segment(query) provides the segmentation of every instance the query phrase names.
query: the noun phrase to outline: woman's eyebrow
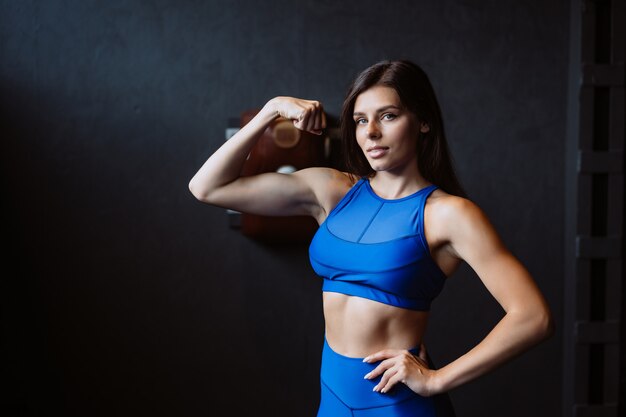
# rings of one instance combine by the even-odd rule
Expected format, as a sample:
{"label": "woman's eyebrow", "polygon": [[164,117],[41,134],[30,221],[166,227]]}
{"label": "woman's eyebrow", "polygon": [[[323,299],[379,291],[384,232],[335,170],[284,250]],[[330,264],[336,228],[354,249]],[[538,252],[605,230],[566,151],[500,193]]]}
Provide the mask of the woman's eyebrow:
{"label": "woman's eyebrow", "polygon": [[[387,105],[376,110],[376,113],[380,113],[386,110],[393,109],[400,110],[400,107],[399,107],[395,105]],[[365,113],[359,112],[355,112],[354,111],[353,116],[361,116],[365,115]]]}

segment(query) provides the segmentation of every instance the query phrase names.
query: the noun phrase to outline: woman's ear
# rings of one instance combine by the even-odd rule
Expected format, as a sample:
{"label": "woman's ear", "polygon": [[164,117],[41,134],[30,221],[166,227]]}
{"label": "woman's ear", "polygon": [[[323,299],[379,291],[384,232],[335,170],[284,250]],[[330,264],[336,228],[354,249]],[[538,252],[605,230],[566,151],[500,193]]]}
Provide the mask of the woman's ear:
{"label": "woman's ear", "polygon": [[423,133],[427,133],[430,131],[430,127],[428,123],[424,122],[420,122],[420,132]]}

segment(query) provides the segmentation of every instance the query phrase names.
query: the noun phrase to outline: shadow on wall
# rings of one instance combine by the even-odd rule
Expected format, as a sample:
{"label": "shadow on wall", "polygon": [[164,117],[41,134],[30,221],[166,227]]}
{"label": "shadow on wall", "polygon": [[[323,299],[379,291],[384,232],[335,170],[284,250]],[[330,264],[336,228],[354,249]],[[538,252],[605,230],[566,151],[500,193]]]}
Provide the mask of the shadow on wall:
{"label": "shadow on wall", "polygon": [[[167,136],[158,120],[142,115],[136,119],[106,118],[97,111],[81,113],[61,95],[15,84],[2,85],[1,114],[5,150],[2,154],[3,185],[9,198],[3,204],[9,250],[4,253],[7,269],[17,271],[2,281],[3,323],[3,379],[2,410],[19,415],[119,415],[121,408],[126,415],[198,415],[221,410],[238,416],[258,412],[260,404],[280,404],[285,413],[307,412],[313,414],[318,402],[319,343],[323,334],[319,281],[308,268],[305,245],[275,246],[258,244],[229,229],[224,211],[200,205],[186,189],[193,167],[166,144],[157,142]],[[263,375],[264,384],[241,401],[238,388],[246,374]],[[296,372],[301,376],[301,384],[285,383]]]}

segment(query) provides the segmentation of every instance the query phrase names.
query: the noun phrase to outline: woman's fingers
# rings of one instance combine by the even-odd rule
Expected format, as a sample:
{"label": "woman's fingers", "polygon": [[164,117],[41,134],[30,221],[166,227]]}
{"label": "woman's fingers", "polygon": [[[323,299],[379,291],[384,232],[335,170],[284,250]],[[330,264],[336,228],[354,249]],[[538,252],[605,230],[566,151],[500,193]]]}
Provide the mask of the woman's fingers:
{"label": "woman's fingers", "polygon": [[309,109],[305,108],[300,112],[300,113],[297,118],[294,122],[294,126],[299,129],[301,130],[308,131],[307,126],[309,123],[310,118],[311,120],[311,113]]}
{"label": "woman's fingers", "polygon": [[386,370],[393,366],[394,363],[392,359],[388,359],[383,361],[376,367],[376,368],[364,376],[365,379],[373,379],[384,373]]}
{"label": "woman's fingers", "polygon": [[305,126],[305,130],[311,132],[315,130],[316,129],[318,114],[318,104],[316,101],[312,101],[308,103],[307,110],[309,114],[309,117]]}
{"label": "woman's fingers", "polygon": [[402,350],[394,349],[384,349],[366,357],[363,360],[363,362],[368,363],[370,363],[379,361],[396,356],[400,353],[402,352]]}
{"label": "woman's fingers", "polygon": [[314,133],[321,135],[323,131],[326,127],[326,118],[325,113],[321,104],[320,102],[317,113],[316,124]]}
{"label": "woman's fingers", "polygon": [[388,391],[395,383],[390,383],[391,379],[393,379],[397,373],[397,367],[394,366],[385,371],[379,382],[373,389],[373,391],[378,392],[384,393]]}
{"label": "woman's fingers", "polygon": [[363,362],[370,363],[374,362],[381,361],[379,365],[373,370],[364,376],[365,379],[372,379],[377,377],[382,374],[388,369],[394,365],[398,359],[402,359],[406,355],[411,355],[411,353],[406,350],[386,349],[375,353],[363,359]]}
{"label": "woman's fingers", "polygon": [[[377,358],[387,357],[373,370],[364,376],[367,379],[372,379],[381,376],[380,380],[373,390],[382,393],[386,393],[395,385],[399,382],[406,384],[415,384],[428,368],[426,364],[428,362],[421,357],[417,357],[407,350],[385,350],[376,353],[365,358],[372,362]],[[395,355],[388,357],[393,354]],[[425,359],[425,349],[424,354]]]}
{"label": "woman's fingers", "polygon": [[310,112],[310,116],[304,130],[317,134],[321,134],[323,129],[322,122],[323,113],[324,113],[322,105],[317,101],[310,101],[308,111]]}
{"label": "woman's fingers", "polygon": [[290,119],[295,127],[302,130],[317,134],[321,134],[326,125],[326,120],[322,104],[318,101],[306,100],[289,97],[282,97],[279,101],[279,114],[284,117]]}
{"label": "woman's fingers", "polygon": [[406,377],[406,373],[403,373],[399,368],[391,375],[383,381],[382,378],[377,387],[377,391],[384,394],[388,392],[399,382],[405,383],[403,382]]}

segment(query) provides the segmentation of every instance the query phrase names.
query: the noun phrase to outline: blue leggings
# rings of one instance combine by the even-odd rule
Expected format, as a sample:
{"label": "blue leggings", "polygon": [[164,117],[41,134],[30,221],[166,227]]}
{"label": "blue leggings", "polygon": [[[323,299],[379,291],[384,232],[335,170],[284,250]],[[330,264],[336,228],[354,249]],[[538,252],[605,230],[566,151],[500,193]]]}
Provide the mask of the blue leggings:
{"label": "blue leggings", "polygon": [[[371,364],[362,362],[362,358],[352,358],[341,355],[331,349],[328,343],[324,340],[321,369],[321,400],[317,417],[454,417],[451,405],[446,396],[423,397],[413,392],[405,385],[401,383],[396,384],[390,392],[383,394],[372,391],[373,387],[380,381],[380,377],[370,380],[363,379],[364,375],[376,367],[377,363]],[[419,353],[419,347],[409,350],[414,354]]]}

